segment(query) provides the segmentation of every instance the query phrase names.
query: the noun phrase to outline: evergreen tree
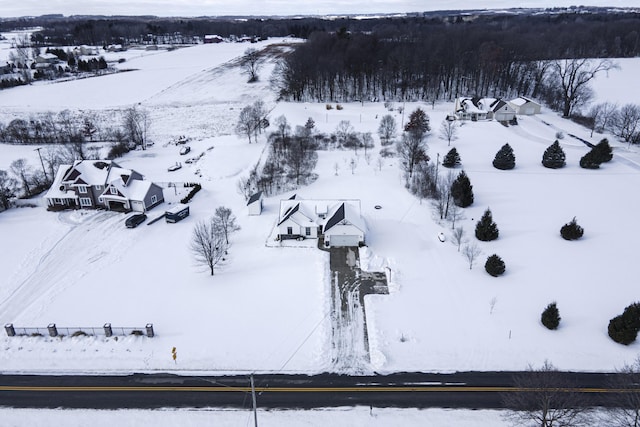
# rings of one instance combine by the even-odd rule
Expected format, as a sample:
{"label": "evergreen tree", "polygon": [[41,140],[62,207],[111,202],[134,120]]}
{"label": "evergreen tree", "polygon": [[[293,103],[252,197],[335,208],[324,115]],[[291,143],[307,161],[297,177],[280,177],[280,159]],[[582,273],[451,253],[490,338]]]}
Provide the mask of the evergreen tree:
{"label": "evergreen tree", "polygon": [[501,149],[497,152],[495,157],[493,161],[493,166],[498,169],[503,170],[509,170],[515,168],[515,156],[512,149],[508,143],[501,147]]}
{"label": "evergreen tree", "polygon": [[413,134],[417,137],[422,138],[430,129],[430,121],[429,116],[420,108],[418,108],[410,114],[408,123],[405,126],[405,131]]}
{"label": "evergreen tree", "polygon": [[485,269],[487,273],[494,277],[497,277],[504,274],[506,268],[504,262],[497,254],[493,254],[487,258],[485,265]]}
{"label": "evergreen tree", "polygon": [[637,330],[635,331],[640,331],[640,303],[634,303],[625,308],[622,316],[626,324],[631,328]]}
{"label": "evergreen tree", "polygon": [[473,188],[468,177],[463,169],[458,176],[451,185],[451,195],[453,199],[455,205],[461,207],[468,207],[473,203],[474,199]]}
{"label": "evergreen tree", "polygon": [[561,318],[555,302],[548,305],[542,313],[541,317],[541,321],[544,326],[551,330],[554,330],[558,328]]}
{"label": "evergreen tree", "polygon": [[496,224],[492,218],[492,214],[489,208],[487,208],[480,220],[476,225],[475,234],[477,239],[481,241],[491,241],[497,239],[499,235],[499,231]]}
{"label": "evergreen tree", "polygon": [[603,139],[591,149],[594,154],[595,158],[598,163],[602,163],[609,162],[613,157],[612,149],[609,144],[607,138]]}
{"label": "evergreen tree", "polygon": [[454,146],[444,157],[442,163],[443,166],[448,168],[452,168],[457,166],[461,164],[461,159],[455,147]]}
{"label": "evergreen tree", "polygon": [[622,315],[619,315],[611,319],[608,326],[608,334],[614,341],[621,344],[628,345],[634,342],[640,329],[640,303],[636,302],[626,307]]}
{"label": "evergreen tree", "polygon": [[575,240],[580,238],[583,236],[584,230],[581,226],[578,225],[575,216],[572,221],[562,226],[560,232],[562,237],[566,240]]}
{"label": "evergreen tree", "polygon": [[565,166],[566,162],[565,161],[566,157],[564,152],[560,145],[557,139],[553,144],[546,149],[544,153],[542,158],[542,162],[543,166],[548,168],[555,169],[561,168]]}
{"label": "evergreen tree", "polygon": [[581,158],[579,163],[580,167],[587,169],[598,169],[600,166],[600,162],[598,161],[597,154],[592,150],[587,153]]}

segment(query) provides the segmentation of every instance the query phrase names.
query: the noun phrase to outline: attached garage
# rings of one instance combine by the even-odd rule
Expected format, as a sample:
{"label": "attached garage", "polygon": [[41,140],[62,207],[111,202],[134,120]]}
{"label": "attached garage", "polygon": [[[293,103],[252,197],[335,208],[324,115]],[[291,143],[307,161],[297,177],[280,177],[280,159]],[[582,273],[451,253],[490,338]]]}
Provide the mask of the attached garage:
{"label": "attached garage", "polygon": [[352,206],[346,203],[342,203],[335,208],[330,213],[324,227],[324,243],[325,247],[359,246],[360,244],[364,244],[364,237],[365,229],[364,222],[361,217]]}
{"label": "attached garage", "polygon": [[131,200],[131,208],[133,211],[140,212],[144,212],[144,205],[142,201],[135,200]]}
{"label": "attached garage", "polygon": [[358,246],[361,240],[360,235],[325,235],[325,246],[330,247]]}

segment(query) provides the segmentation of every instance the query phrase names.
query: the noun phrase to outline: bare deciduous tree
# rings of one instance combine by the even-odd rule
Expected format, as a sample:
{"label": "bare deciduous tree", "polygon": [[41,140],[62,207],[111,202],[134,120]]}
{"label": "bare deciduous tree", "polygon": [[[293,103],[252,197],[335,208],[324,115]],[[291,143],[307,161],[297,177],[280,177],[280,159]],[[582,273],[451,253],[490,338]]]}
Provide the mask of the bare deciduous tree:
{"label": "bare deciduous tree", "polygon": [[252,136],[256,143],[259,132],[260,133],[269,126],[269,122],[267,118],[268,111],[267,111],[263,101],[259,100],[250,105],[246,106],[241,110],[235,129],[236,133],[240,136],[246,136],[251,144]]}
{"label": "bare deciduous tree", "polygon": [[448,217],[450,208],[453,204],[453,200],[451,192],[451,188],[452,184],[455,179],[452,171],[449,171],[446,176],[438,181],[436,186],[437,190],[437,194],[432,203],[433,207],[439,215],[440,219],[444,219]]}
{"label": "bare deciduous tree", "polygon": [[240,230],[240,226],[236,225],[236,218],[231,209],[221,206],[216,209],[212,222],[214,226],[218,231],[222,233],[225,239],[226,245],[229,245],[229,236],[234,232]]}
{"label": "bare deciduous tree", "polygon": [[341,120],[338,124],[335,131],[336,135],[339,145],[345,145],[354,134],[354,129],[349,120]]}
{"label": "bare deciduous tree", "polygon": [[238,193],[244,197],[245,201],[249,200],[250,196],[253,194],[254,190],[252,187],[252,182],[249,177],[241,177],[238,181],[236,185],[236,189]]}
{"label": "bare deciduous tree", "polygon": [[465,232],[463,227],[456,227],[452,232],[452,241],[457,247],[458,253],[460,250],[461,245],[465,242]]}
{"label": "bare deciduous tree", "polygon": [[194,256],[197,263],[208,267],[212,276],[214,275],[214,269],[223,259],[227,249],[224,233],[214,224],[214,219],[198,221],[193,231],[192,239],[190,243],[190,249]]}
{"label": "bare deciduous tree", "polygon": [[428,161],[427,148],[422,135],[418,132],[406,132],[397,144],[397,151],[402,163],[404,170],[407,175],[407,180],[412,177],[415,168],[420,162]]}
{"label": "bare deciduous tree", "polygon": [[609,59],[592,60],[585,58],[572,58],[574,59],[557,60],[553,62],[553,76],[559,87],[560,92],[562,111],[564,117],[569,117],[574,110],[579,106],[587,102],[591,96],[591,91],[588,84],[600,71],[606,71],[619,67]]}
{"label": "bare deciduous tree", "polygon": [[588,116],[592,119],[591,128],[591,136],[593,136],[594,131],[601,133],[611,128],[615,120],[617,113],[617,108],[616,104],[605,102],[594,105],[590,110]]}
{"label": "bare deciduous tree", "polygon": [[16,180],[10,176],[6,171],[0,169],[0,206],[4,211],[10,207],[10,202],[11,198],[15,196],[15,192],[17,188],[18,184]]}
{"label": "bare deciduous tree", "polygon": [[558,371],[549,361],[545,361],[541,369],[534,369],[531,365],[527,371],[514,376],[514,391],[504,393],[502,397],[505,406],[511,410],[507,414],[507,418],[515,425],[519,426],[552,427],[576,427],[589,425],[588,420],[589,409],[587,400],[579,393],[574,391],[575,387],[567,376]]}
{"label": "bare deciduous tree", "polygon": [[464,217],[464,210],[456,205],[452,203],[449,207],[448,217],[447,218],[451,223],[452,229],[455,229],[456,222]]}
{"label": "bare deciduous tree", "polygon": [[640,427],[640,389],[637,384],[640,384],[640,357],[639,355],[633,363],[618,370],[617,375],[613,376],[610,382],[611,388],[625,391],[623,393],[612,395],[614,407],[608,408],[606,412],[608,416],[606,421],[608,426],[617,427]]}
{"label": "bare deciduous tree", "polygon": [[464,256],[466,257],[469,263],[469,266],[470,270],[471,270],[477,258],[481,253],[482,251],[481,250],[476,243],[470,243],[472,244],[465,245],[462,251]]}
{"label": "bare deciduous tree", "polygon": [[450,146],[451,142],[456,140],[458,137],[458,128],[459,126],[457,122],[453,120],[443,120],[440,127],[440,138],[448,142],[448,146]]}
{"label": "bare deciduous tree", "polygon": [[248,76],[248,82],[251,83],[258,81],[259,77],[258,74],[263,65],[264,59],[258,50],[254,48],[250,48],[245,51],[240,63],[244,74]]}
{"label": "bare deciduous tree", "polygon": [[124,130],[130,142],[131,142],[140,147],[144,150],[148,141],[148,135],[150,124],[149,116],[146,110],[137,108],[134,106],[125,111],[123,119],[123,124]]}
{"label": "bare deciduous tree", "polygon": [[370,132],[365,132],[363,133],[362,134],[361,141],[364,149],[365,157],[368,155],[368,148],[372,148],[374,145],[373,138]]}
{"label": "bare deciduous tree", "polygon": [[383,116],[379,124],[378,133],[380,137],[382,145],[387,145],[391,143],[396,133],[397,129],[396,122],[392,115],[386,114],[388,115]]}
{"label": "bare deciduous tree", "polygon": [[18,178],[24,194],[26,196],[31,196],[31,178],[32,172],[31,168],[27,163],[26,159],[21,158],[13,161],[10,165],[10,170],[12,174]]}
{"label": "bare deciduous tree", "polygon": [[235,129],[237,136],[246,136],[250,144],[252,142],[252,138],[254,134],[254,124],[252,106],[245,106],[241,111]]}
{"label": "bare deciduous tree", "polygon": [[626,104],[620,108],[616,115],[614,125],[614,131],[615,135],[623,138],[625,142],[632,143],[639,142],[640,136],[640,106],[633,104]]}

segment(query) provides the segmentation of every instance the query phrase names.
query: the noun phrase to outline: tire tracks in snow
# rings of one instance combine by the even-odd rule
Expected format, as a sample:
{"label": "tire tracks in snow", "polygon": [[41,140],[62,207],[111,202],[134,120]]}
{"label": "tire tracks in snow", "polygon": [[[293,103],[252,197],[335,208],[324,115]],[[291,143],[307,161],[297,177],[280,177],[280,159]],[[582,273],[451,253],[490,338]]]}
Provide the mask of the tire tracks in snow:
{"label": "tire tracks in snow", "polygon": [[102,266],[116,262],[133,242],[134,234],[127,235],[122,223],[122,214],[110,212],[97,212],[87,219],[75,225],[71,224],[70,229],[50,245],[42,245],[31,253],[22,264],[21,268],[33,268],[0,304],[0,320],[10,324],[16,321],[30,321],[40,316],[57,296],[70,286],[76,285],[88,274],[101,268]]}

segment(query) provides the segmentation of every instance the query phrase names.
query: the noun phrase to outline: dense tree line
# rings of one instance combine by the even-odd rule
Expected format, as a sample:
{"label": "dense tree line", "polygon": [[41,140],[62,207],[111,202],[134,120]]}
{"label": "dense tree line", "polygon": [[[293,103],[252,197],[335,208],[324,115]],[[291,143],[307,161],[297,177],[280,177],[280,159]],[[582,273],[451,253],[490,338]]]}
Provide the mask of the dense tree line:
{"label": "dense tree line", "polygon": [[440,19],[409,19],[388,21],[371,32],[355,32],[345,28],[332,32],[317,32],[310,35],[307,43],[299,45],[280,65],[276,81],[284,98],[295,100],[345,101],[358,100],[402,99],[423,100],[451,99],[458,94],[489,96],[529,95],[534,97],[559,96],[545,88],[545,77],[564,71],[555,60],[570,58],[597,58],[636,55],[640,48],[640,40],[637,29],[640,16],[635,14],[615,15],[585,15],[567,14],[549,15],[538,16],[481,16],[474,20],[447,21]]}
{"label": "dense tree line", "polygon": [[[150,123],[147,112],[133,107],[120,112],[121,123],[106,119],[95,112],[73,112],[69,110],[63,110],[57,113],[49,112],[35,114],[25,117],[18,117],[5,124],[0,122],[0,143],[45,145],[50,144],[81,144],[94,141],[110,141],[127,144],[132,148],[140,145],[144,150],[148,137],[148,130]],[[108,112],[112,116],[114,112]]]}
{"label": "dense tree line", "polygon": [[[475,52],[485,59],[514,52],[530,54],[532,58],[543,59],[569,52],[586,57],[602,56],[621,57],[635,56],[640,52],[638,28],[639,13],[618,8],[615,12],[604,8],[568,8],[564,9],[548,9],[544,12],[521,9],[501,13],[493,12],[464,15],[455,11],[446,11],[418,13],[403,17],[381,17],[373,19],[355,19],[347,17],[336,19],[324,19],[316,17],[296,18],[274,18],[236,19],[232,17],[203,17],[193,18],[142,16],[97,16],[91,17],[52,15],[37,17],[7,18],[0,21],[0,32],[29,27],[43,27],[42,31],[34,34],[33,41],[36,45],[75,45],[84,44],[97,45],[147,41],[160,34],[176,34],[201,37],[205,34],[217,34],[225,37],[245,34],[261,37],[284,36],[291,35],[306,38],[317,32],[370,33],[379,35],[381,40],[414,41],[425,39],[424,47],[429,45],[432,38],[441,52],[450,43],[458,56],[474,52],[474,47],[483,46],[483,52]],[[419,54],[419,49],[410,53]]]}

